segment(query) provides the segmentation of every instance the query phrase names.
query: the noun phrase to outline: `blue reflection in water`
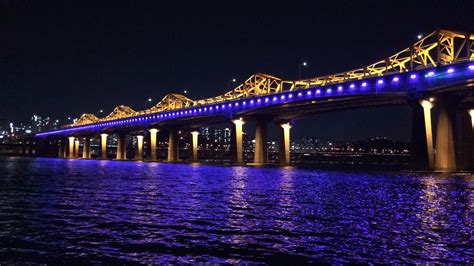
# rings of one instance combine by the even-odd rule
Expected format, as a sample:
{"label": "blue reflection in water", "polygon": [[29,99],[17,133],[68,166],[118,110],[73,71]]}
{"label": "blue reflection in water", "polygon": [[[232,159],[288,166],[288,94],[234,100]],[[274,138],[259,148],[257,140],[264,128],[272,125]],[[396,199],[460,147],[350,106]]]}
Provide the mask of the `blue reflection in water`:
{"label": "blue reflection in water", "polygon": [[116,263],[139,262],[147,263],[178,262],[190,263],[201,262],[230,263],[260,262],[399,263],[434,262],[473,262],[474,176],[445,176],[404,174],[324,171],[288,167],[280,168],[225,167],[194,164],[176,164],[73,160],[0,158],[0,262],[79,263]]}

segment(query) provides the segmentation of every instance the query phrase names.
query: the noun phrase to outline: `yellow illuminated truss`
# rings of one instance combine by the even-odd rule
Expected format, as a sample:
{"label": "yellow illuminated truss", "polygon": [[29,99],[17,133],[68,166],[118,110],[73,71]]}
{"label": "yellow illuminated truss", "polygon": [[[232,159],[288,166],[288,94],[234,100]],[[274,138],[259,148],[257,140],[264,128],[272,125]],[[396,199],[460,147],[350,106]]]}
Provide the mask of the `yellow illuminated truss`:
{"label": "yellow illuminated truss", "polygon": [[182,95],[178,94],[167,94],[160,102],[151,108],[140,112],[140,114],[144,114],[161,112],[171,110],[179,109],[194,106],[196,103],[196,101],[190,99]]}
{"label": "yellow illuminated truss", "polygon": [[92,114],[85,114],[71,126],[87,124],[118,119],[133,116],[179,109],[194,106],[233,100],[245,97],[263,95],[326,85],[371,77],[422,69],[455,63],[474,59],[474,34],[468,33],[462,33],[444,30],[438,30],[421,39],[409,47],[385,59],[362,68],[336,74],[295,81],[286,81],[270,75],[258,73],[253,75],[231,91],[215,97],[198,100],[193,100],[179,94],[168,94],[157,104],[149,109],[137,112],[127,106],[122,105],[115,108],[113,112],[104,118],[98,118]]}

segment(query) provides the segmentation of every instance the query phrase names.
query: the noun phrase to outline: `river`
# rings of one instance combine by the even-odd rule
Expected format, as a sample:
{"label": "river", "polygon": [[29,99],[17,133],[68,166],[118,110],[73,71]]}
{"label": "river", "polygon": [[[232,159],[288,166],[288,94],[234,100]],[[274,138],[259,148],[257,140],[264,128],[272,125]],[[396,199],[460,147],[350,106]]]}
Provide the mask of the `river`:
{"label": "river", "polygon": [[300,263],[313,262],[336,263],[371,263],[474,262],[474,175],[440,175],[403,172],[378,172],[319,170],[312,168],[300,168],[254,167],[111,161],[0,157],[0,263],[115,263]]}

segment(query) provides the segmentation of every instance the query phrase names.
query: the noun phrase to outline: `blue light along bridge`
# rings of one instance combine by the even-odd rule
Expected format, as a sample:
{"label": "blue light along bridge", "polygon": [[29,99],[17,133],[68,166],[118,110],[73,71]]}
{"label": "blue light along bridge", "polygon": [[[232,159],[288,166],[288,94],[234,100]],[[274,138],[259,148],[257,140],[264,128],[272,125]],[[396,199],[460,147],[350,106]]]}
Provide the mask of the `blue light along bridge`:
{"label": "blue light along bridge", "polygon": [[[472,35],[464,33],[465,44],[456,50],[453,41],[451,55],[455,52],[459,55],[450,61],[443,61],[442,49],[442,35],[439,30],[425,38],[435,35],[438,39],[436,48],[421,41],[409,48],[410,55],[408,62],[397,53],[396,61],[405,66],[389,67],[390,58],[385,61],[385,71],[376,68],[377,63],[363,69],[364,74],[359,76],[357,70],[343,73],[347,78],[340,78],[341,75],[332,75],[320,78],[291,82],[285,82],[272,77],[264,84],[268,84],[276,80],[276,89],[264,90],[255,82],[246,88],[245,83],[226,95],[198,101],[187,100],[192,104],[182,104],[176,108],[166,108],[156,112],[150,110],[123,117],[124,113],[103,122],[94,117],[82,125],[71,125],[62,129],[36,134],[37,141],[42,143],[42,154],[49,154],[44,147],[58,147],[58,157],[78,158],[81,150],[82,158],[90,158],[90,139],[100,135],[101,143],[101,159],[107,159],[107,137],[115,133],[118,139],[116,159],[126,159],[126,135],[133,135],[136,139],[135,159],[143,160],[144,139],[146,139],[148,160],[156,161],[157,132],[168,132],[168,161],[178,161],[178,132],[182,130],[191,132],[191,161],[198,161],[198,129],[203,126],[220,123],[232,123],[232,140],[231,145],[232,161],[239,164],[243,162],[242,138],[244,122],[251,120],[256,120],[254,163],[259,164],[267,163],[267,126],[270,121],[275,121],[280,131],[279,146],[279,160],[281,164],[290,164],[290,130],[296,120],[322,112],[395,104],[409,104],[413,109],[412,146],[412,168],[428,170],[450,171],[470,169],[474,164],[474,117],[473,91],[474,87],[474,49],[471,41]],[[437,53],[437,63],[426,58],[427,53],[413,47],[423,47]],[[434,106],[438,109],[437,126],[433,135],[431,110]],[[424,54],[427,64],[416,67],[412,64],[423,61]],[[175,100],[166,106],[177,106]],[[461,50],[465,52],[466,57],[460,57]],[[285,84],[291,86],[285,90]],[[374,75],[369,69],[378,73]]]}

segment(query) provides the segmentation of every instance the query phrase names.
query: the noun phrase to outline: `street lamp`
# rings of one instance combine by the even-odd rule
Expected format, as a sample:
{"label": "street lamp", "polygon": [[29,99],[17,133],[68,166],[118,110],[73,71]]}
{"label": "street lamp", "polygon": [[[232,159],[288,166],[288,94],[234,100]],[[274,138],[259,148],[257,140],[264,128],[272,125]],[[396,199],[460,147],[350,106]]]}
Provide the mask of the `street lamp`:
{"label": "street lamp", "polygon": [[419,40],[424,36],[422,34],[418,34],[417,37],[418,41]]}
{"label": "street lamp", "polygon": [[302,66],[306,67],[308,65],[307,62],[301,62],[303,63],[299,64],[298,69],[298,78],[300,81],[301,77],[301,68]]}
{"label": "street lamp", "polygon": [[145,111],[147,108],[147,104],[148,102],[152,102],[152,98],[148,98],[145,102],[144,106],[145,108],[144,107]]}
{"label": "street lamp", "polygon": [[230,90],[231,84],[231,82],[234,83],[236,82],[236,79],[234,78],[230,79],[232,80],[228,80],[228,90]]}
{"label": "street lamp", "polygon": [[186,90],[184,90],[184,94],[187,94],[189,92]]}

